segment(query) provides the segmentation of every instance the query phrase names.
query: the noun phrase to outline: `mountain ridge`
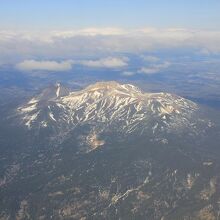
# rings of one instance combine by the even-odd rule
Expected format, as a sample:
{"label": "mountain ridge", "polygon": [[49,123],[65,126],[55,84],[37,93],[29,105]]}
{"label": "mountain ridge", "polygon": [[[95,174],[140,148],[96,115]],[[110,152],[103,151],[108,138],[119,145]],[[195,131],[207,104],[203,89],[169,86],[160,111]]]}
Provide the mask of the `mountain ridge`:
{"label": "mountain ridge", "polygon": [[[159,137],[167,142],[166,138],[162,138],[168,133],[173,134],[180,134],[187,131],[192,136],[198,134],[201,130],[201,125],[205,129],[214,126],[213,122],[206,118],[199,118],[199,106],[191,101],[175,95],[167,93],[144,93],[137,87],[130,84],[122,84],[113,81],[109,82],[99,82],[89,86],[82,90],[71,92],[67,89],[63,87],[63,91],[69,91],[61,96],[53,95],[47,89],[43,90],[43,94],[46,92],[50,94],[46,100],[46,95],[39,95],[33,98],[27,103],[17,109],[17,114],[21,120],[20,121],[30,130],[51,129],[54,136],[59,137],[69,133],[73,130],[80,126],[91,125],[91,133],[95,130],[97,135],[105,131],[112,131],[117,132],[121,135],[128,136],[135,133],[141,135],[148,134],[155,139]],[[53,90],[53,93],[57,93],[57,90]],[[37,97],[43,97],[43,103],[41,99]]]}

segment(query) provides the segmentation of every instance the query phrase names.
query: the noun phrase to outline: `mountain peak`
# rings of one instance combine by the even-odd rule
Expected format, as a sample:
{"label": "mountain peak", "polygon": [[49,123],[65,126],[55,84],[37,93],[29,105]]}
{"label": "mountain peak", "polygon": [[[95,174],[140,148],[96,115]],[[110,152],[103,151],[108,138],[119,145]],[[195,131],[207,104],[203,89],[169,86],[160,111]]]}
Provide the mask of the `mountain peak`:
{"label": "mountain peak", "polygon": [[106,81],[108,82],[103,81],[102,82],[98,82],[94,84],[90,85],[83,90],[82,91],[82,92],[86,91],[89,92],[100,91],[101,93],[105,93],[105,92],[113,94],[119,94],[130,95],[136,93],[142,94],[140,93],[142,93],[140,89],[137,87],[133,85],[129,84],[121,84],[115,81]]}
{"label": "mountain peak", "polygon": [[88,86],[87,88],[91,88],[95,87],[100,88],[113,87],[111,88],[116,87],[121,85],[117,82],[115,81],[100,81],[98,82],[97,82],[93,84]]}
{"label": "mountain peak", "polygon": [[62,85],[61,83],[55,83],[42,90],[39,94],[32,99],[31,99],[29,103],[32,104],[30,103],[42,102],[49,101],[68,95],[70,92],[70,90]]}
{"label": "mountain peak", "polygon": [[59,97],[60,97],[61,88],[62,88],[60,83],[56,83],[55,85],[56,89],[56,96]]}

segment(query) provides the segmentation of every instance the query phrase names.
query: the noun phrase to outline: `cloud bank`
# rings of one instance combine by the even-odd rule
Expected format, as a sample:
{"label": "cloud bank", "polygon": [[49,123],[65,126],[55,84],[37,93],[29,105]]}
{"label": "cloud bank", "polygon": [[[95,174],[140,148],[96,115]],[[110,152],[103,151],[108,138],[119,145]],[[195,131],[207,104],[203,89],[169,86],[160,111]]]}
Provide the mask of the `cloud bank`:
{"label": "cloud bank", "polygon": [[[126,53],[140,53],[149,52],[166,49],[190,49],[197,52],[216,53],[220,54],[220,30],[201,30],[169,28],[160,29],[156,28],[128,29],[113,28],[86,28],[88,29],[51,31],[0,31],[0,59],[1,63],[10,63],[21,62],[24,60],[35,60],[37,57],[43,60],[57,60],[84,59],[90,57],[101,57],[116,56],[113,54]],[[83,63],[86,65],[95,66],[99,66],[103,65],[107,67],[110,66],[109,61],[102,60],[100,64],[96,62]],[[110,61],[122,66],[124,66],[123,62],[115,60]],[[149,61],[156,61],[156,57],[146,57],[145,59]],[[67,63],[66,65],[65,69],[69,67]]]}

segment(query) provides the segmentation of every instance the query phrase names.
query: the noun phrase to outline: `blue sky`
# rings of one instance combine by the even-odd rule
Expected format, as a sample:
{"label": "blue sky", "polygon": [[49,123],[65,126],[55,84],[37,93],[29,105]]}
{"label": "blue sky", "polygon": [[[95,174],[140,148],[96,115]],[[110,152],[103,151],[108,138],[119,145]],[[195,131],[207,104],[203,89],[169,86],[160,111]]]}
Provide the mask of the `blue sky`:
{"label": "blue sky", "polygon": [[220,0],[149,0],[98,0],[0,0],[0,28],[15,29],[44,29],[97,27],[127,27],[131,28],[147,26],[160,27],[174,27],[197,28],[220,29]]}

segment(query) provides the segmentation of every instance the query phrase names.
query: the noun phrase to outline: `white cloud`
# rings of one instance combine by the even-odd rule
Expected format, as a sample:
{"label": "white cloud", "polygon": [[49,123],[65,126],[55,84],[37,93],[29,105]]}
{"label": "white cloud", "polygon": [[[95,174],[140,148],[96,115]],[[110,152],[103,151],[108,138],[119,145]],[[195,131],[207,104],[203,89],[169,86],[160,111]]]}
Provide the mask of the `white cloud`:
{"label": "white cloud", "polygon": [[153,74],[157,73],[161,71],[161,69],[156,67],[152,67],[146,68],[148,67],[143,67],[137,72],[140,73],[149,74]]}
{"label": "white cloud", "polygon": [[155,56],[146,56],[142,55],[141,58],[145,61],[152,63],[157,62],[161,59]]}
{"label": "white cloud", "polygon": [[30,60],[26,60],[22,62],[17,64],[16,67],[18,69],[24,71],[42,70],[47,71],[66,71],[71,69],[72,67],[71,63],[67,61],[62,62],[50,61],[42,61]]}
{"label": "white cloud", "polygon": [[129,71],[125,71],[121,73],[121,75],[126,76],[132,76],[136,74],[135,72]]}
{"label": "white cloud", "polygon": [[112,57],[109,57],[105,58],[97,60],[92,60],[80,61],[79,63],[83,65],[88,67],[99,68],[119,68],[126,67],[128,65],[127,60],[126,58],[118,58]]}
{"label": "white cloud", "polygon": [[166,61],[166,62],[159,64],[152,65],[149,67],[142,67],[139,71],[138,69],[138,73],[151,74],[153,74],[161,72],[161,71],[166,69],[167,68],[171,65],[170,63]]}
{"label": "white cloud", "polygon": [[95,68],[110,68],[108,69],[121,68],[126,67],[128,64],[128,58],[124,57],[121,58],[117,57],[105,57],[107,58],[103,58],[94,60],[67,60],[60,62],[54,61],[40,60],[42,61],[30,60],[25,60],[22,62],[16,64],[16,68],[23,71],[33,71],[37,70],[52,71],[66,71],[71,70],[74,64],[78,64],[84,66]]}

